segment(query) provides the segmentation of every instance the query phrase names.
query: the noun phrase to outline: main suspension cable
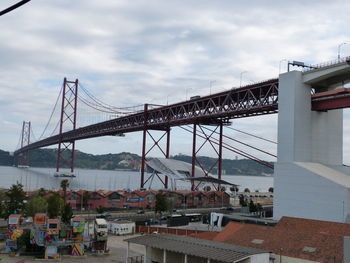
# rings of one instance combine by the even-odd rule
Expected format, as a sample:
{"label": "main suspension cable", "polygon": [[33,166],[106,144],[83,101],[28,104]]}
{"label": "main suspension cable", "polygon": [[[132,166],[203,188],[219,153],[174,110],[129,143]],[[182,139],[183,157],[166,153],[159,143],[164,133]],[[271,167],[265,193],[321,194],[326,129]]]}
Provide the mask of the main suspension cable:
{"label": "main suspension cable", "polygon": [[53,109],[51,113],[48,121],[43,131],[38,140],[40,140],[42,138],[46,131],[50,123],[52,118],[57,106],[59,99],[61,96],[61,94],[63,90],[63,86],[62,86],[59,93],[57,98]]}
{"label": "main suspension cable", "polygon": [[[79,85],[83,92],[93,101],[96,106],[98,105],[101,107],[114,112],[117,113],[124,114],[128,114],[134,112],[129,110],[134,109],[136,108],[134,107],[138,107],[143,105],[130,106],[126,107],[116,107],[112,105],[106,103],[102,101],[95,96],[86,88],[80,83],[79,84]],[[127,110],[127,112],[123,112],[123,110]]]}
{"label": "main suspension cable", "polygon": [[230,127],[226,127],[228,128],[235,131],[251,136],[265,141],[275,144],[279,144],[276,142],[262,137],[252,134],[251,134],[247,132],[245,132],[241,130]]}

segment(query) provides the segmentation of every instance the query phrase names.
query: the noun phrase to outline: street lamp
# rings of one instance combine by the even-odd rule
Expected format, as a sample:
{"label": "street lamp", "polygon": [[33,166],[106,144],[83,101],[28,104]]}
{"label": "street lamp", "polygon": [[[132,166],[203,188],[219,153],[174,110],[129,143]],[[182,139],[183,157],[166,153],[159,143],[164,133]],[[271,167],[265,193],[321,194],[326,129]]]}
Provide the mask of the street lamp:
{"label": "street lamp", "polygon": [[186,88],[186,100],[187,102],[188,91],[193,89],[191,88]]}
{"label": "street lamp", "polygon": [[211,92],[212,84],[216,82],[216,80],[212,80],[211,82],[210,80],[210,94],[211,96]]}
{"label": "street lamp", "polygon": [[240,73],[240,86],[241,88],[242,80],[242,76],[243,74],[248,72],[249,71],[244,71]]}
{"label": "street lamp", "polygon": [[279,75],[281,72],[281,66],[282,62],[287,62],[287,59],[283,59],[279,61]]}
{"label": "street lamp", "polygon": [[341,46],[348,44],[344,42],[338,45],[338,61],[340,61],[340,52]]}

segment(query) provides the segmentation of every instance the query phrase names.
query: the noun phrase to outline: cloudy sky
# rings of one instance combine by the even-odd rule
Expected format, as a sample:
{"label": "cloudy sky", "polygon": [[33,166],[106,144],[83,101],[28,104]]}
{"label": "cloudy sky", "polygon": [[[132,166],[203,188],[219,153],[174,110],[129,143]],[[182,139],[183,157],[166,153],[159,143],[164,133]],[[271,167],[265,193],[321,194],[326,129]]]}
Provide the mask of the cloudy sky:
{"label": "cloudy sky", "polygon": [[[12,151],[16,148],[23,120],[31,121],[34,134],[39,137],[46,124],[60,89],[64,77],[73,80],[78,78],[84,87],[104,102],[120,107],[150,103],[159,104],[174,103],[195,95],[204,95],[214,93],[242,85],[277,77],[278,73],[286,70],[286,59],[304,61],[311,64],[336,59],[339,44],[349,42],[340,49],[343,56],[350,54],[349,17],[350,1],[298,1],[284,1],[182,0],[165,1],[155,0],[61,0],[57,1],[33,0],[22,7],[0,18],[0,149]],[[77,148],[82,151],[97,154],[127,151],[141,154],[141,133],[133,133],[123,138],[105,137],[76,142]],[[275,140],[277,135],[277,115],[236,120],[232,123],[236,128]],[[191,135],[174,127],[171,148],[171,154],[191,153]],[[276,153],[276,147],[225,128],[226,134]],[[79,126],[105,118],[82,109]],[[345,135],[344,149],[345,153],[345,163],[350,163],[350,137]],[[0,10],[14,4],[18,0],[0,0]],[[349,134],[350,126],[349,117],[346,111],[344,125],[345,133]],[[202,154],[213,155],[213,151],[207,146]],[[234,154],[225,151],[224,158],[235,158]],[[263,158],[272,159],[252,151],[248,152]]]}

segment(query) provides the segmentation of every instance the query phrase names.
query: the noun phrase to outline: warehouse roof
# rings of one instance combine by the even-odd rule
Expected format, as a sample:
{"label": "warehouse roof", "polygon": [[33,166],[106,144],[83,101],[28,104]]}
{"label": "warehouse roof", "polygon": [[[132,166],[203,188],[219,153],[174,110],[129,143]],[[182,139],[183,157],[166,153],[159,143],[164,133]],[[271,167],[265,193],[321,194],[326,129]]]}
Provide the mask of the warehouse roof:
{"label": "warehouse roof", "polygon": [[154,248],[163,249],[169,251],[204,258],[230,263],[237,262],[248,258],[253,255],[265,253],[269,253],[268,251],[260,249],[246,247],[223,243],[183,236],[164,234],[152,234],[150,235],[140,236],[128,239],[124,241],[147,246]]}
{"label": "warehouse roof", "polygon": [[235,184],[231,183],[224,180],[215,178],[211,176],[205,176],[201,177],[189,177],[181,180],[197,181],[200,182],[214,183],[217,184],[225,185],[229,185],[238,186]]}

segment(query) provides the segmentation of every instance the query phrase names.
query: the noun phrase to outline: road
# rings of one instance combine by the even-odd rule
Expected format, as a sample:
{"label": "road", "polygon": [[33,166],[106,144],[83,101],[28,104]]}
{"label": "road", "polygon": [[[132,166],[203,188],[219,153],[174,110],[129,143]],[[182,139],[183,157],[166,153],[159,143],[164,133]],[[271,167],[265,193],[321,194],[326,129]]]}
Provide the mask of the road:
{"label": "road", "polygon": [[[120,211],[116,212],[106,212],[111,215],[107,218],[110,219],[136,219],[153,218],[155,215],[154,211],[147,211],[146,210],[144,214],[138,214],[137,211],[127,212],[123,211]],[[179,209],[173,214],[188,213],[199,213],[204,214],[212,212],[216,212],[221,210],[221,208],[195,208],[191,209],[183,209],[179,210]],[[86,214],[87,213],[81,214],[78,213],[73,215],[78,216],[79,216],[83,217],[87,219],[94,219],[96,215],[96,213]],[[169,215],[168,211],[167,213],[163,213],[163,215]],[[239,212],[239,208],[234,208],[238,210]]]}
{"label": "road", "polygon": [[[154,215],[154,211],[147,211],[146,210],[144,214],[138,214],[137,211],[127,212],[123,211],[119,211],[117,212],[109,212],[107,213],[111,215],[107,218],[110,220],[117,219],[145,219],[154,218],[155,214]],[[215,208],[195,208],[176,210],[178,211],[174,213],[176,214],[183,213],[194,213],[207,214],[211,212],[218,212],[223,213],[238,212],[240,211],[240,207],[234,207],[233,210],[227,210],[220,208],[222,207],[217,207]],[[95,218],[96,214],[97,213],[85,214],[87,213],[81,214],[78,213],[74,215],[76,216],[80,216],[86,218],[87,220],[91,220]],[[265,209],[271,209],[273,205],[267,205],[262,207]],[[169,215],[169,213],[165,213],[162,215]]]}

